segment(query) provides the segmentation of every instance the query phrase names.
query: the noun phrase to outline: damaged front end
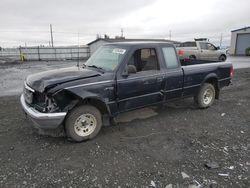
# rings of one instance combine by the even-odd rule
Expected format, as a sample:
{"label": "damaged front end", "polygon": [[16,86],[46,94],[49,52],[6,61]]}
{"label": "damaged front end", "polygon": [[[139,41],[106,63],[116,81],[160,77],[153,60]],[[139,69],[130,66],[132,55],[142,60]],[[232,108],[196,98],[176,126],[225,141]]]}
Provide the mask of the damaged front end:
{"label": "damaged front end", "polygon": [[53,95],[50,95],[50,94],[46,92],[42,93],[36,91],[30,87],[25,83],[24,86],[24,91],[20,99],[22,107],[24,111],[34,124],[35,128],[48,129],[55,129],[62,125],[68,111],[64,111],[57,102]]}

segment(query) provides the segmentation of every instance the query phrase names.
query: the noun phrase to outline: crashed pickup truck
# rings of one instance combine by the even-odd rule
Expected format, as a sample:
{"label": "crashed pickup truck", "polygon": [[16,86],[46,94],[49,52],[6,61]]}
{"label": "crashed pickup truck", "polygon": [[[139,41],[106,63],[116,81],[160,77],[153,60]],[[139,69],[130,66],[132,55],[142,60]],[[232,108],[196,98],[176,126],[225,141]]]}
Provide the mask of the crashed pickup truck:
{"label": "crashed pickup truck", "polygon": [[117,115],[124,112],[152,105],[162,105],[166,102],[180,98],[189,97],[194,97],[194,100],[198,107],[203,108],[208,108],[213,104],[214,100],[219,98],[219,95],[222,88],[230,84],[233,74],[233,66],[229,63],[213,63],[185,66],[181,66],[175,47],[171,44],[167,43],[153,42],[125,42],[123,43],[114,43],[105,45],[100,48],[81,66],[59,69],[40,73],[28,76],[25,81],[23,94],[21,96],[21,104],[24,111],[33,122],[36,128],[45,129],[54,129],[63,128],[68,138],[74,141],[81,142],[81,141],[94,138],[99,132],[105,121],[106,122],[114,123]]}

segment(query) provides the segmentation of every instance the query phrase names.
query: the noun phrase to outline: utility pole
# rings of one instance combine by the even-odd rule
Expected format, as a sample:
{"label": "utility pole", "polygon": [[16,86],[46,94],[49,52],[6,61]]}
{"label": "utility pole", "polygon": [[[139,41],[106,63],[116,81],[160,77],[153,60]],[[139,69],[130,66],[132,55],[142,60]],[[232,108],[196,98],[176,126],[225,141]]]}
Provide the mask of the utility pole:
{"label": "utility pole", "polygon": [[125,36],[124,35],[124,31],[122,27],[121,29],[121,37]]}
{"label": "utility pole", "polygon": [[170,29],[169,34],[169,40],[171,40],[171,36],[172,34]]}
{"label": "utility pole", "polygon": [[222,45],[223,36],[223,33],[221,33],[220,42],[220,49]]}
{"label": "utility pole", "polygon": [[53,37],[52,24],[50,24],[50,28],[51,40],[51,44],[53,48],[54,46]]}

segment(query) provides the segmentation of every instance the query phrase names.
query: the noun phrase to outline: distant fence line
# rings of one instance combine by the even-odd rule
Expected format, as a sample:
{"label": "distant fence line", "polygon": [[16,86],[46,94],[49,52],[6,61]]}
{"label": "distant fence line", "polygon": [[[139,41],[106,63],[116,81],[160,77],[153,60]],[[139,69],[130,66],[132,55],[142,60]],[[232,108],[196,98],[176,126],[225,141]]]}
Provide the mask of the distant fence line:
{"label": "distant fence line", "polygon": [[56,60],[70,60],[85,59],[89,57],[90,55],[90,50],[88,46],[72,47],[43,47],[37,46],[39,47],[29,47],[9,48],[5,48],[0,51],[0,60],[11,61],[28,61],[33,60],[37,61]]}

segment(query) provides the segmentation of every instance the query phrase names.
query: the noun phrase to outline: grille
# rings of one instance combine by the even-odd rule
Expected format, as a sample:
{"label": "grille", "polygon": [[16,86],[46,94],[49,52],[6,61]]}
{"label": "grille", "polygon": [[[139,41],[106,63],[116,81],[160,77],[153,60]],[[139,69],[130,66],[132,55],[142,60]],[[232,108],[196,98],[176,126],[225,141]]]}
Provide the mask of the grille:
{"label": "grille", "polygon": [[44,93],[36,92],[34,94],[34,101],[32,101],[36,104],[41,105],[43,106],[45,103],[45,98],[46,98]]}

